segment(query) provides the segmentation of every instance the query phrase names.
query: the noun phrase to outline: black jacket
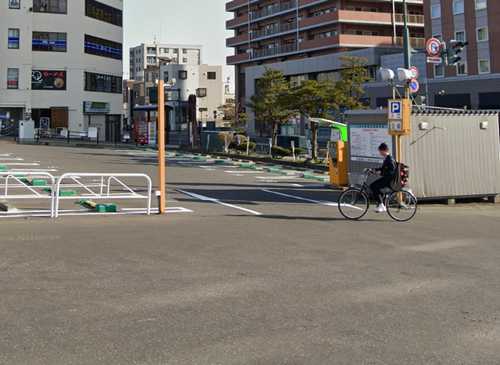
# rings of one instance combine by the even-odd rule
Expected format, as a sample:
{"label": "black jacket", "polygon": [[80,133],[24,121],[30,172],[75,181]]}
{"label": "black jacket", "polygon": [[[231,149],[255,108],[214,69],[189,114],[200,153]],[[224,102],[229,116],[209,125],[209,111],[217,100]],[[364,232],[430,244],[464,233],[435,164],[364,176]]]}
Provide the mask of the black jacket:
{"label": "black jacket", "polygon": [[391,177],[391,178],[395,175],[396,171],[396,162],[392,155],[388,155],[384,160],[383,164],[381,168],[377,169],[381,174],[382,177]]}

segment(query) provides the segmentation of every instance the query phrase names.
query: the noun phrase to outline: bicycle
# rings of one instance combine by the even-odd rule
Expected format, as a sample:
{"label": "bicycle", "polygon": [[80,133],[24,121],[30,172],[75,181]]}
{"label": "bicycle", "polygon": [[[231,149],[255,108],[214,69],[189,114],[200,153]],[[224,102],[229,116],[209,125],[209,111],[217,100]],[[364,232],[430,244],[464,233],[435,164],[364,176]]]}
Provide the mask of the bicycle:
{"label": "bicycle", "polygon": [[[370,189],[367,183],[368,177],[372,174],[374,174],[372,170],[366,170],[363,174],[363,180],[359,188],[355,187],[351,187],[342,193],[338,202],[339,211],[347,220],[359,220],[365,216],[368,212],[370,207]],[[417,199],[410,190],[404,188],[399,191],[395,191],[390,188],[385,189],[383,200],[387,209],[388,215],[394,220],[398,222],[407,222],[413,219],[417,212],[418,203]]]}

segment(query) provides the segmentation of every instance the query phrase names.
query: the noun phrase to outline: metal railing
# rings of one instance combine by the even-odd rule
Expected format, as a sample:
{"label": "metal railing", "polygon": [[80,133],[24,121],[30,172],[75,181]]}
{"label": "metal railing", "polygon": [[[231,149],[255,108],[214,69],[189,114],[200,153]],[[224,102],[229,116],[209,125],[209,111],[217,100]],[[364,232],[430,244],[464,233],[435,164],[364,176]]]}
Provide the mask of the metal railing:
{"label": "metal railing", "polygon": [[291,1],[284,3],[275,4],[270,6],[268,6],[260,10],[250,12],[250,19],[253,20],[257,20],[264,17],[269,16],[289,10],[294,9],[297,7],[297,0],[291,0]]}

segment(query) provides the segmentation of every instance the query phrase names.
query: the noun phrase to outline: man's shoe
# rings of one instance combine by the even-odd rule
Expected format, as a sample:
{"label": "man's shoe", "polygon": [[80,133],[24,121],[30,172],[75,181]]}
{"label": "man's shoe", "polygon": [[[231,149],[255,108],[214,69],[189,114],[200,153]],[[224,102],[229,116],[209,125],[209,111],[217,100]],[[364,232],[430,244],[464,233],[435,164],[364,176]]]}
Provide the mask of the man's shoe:
{"label": "man's shoe", "polygon": [[383,213],[387,212],[387,210],[385,206],[386,205],[381,204],[377,206],[375,210],[376,213]]}

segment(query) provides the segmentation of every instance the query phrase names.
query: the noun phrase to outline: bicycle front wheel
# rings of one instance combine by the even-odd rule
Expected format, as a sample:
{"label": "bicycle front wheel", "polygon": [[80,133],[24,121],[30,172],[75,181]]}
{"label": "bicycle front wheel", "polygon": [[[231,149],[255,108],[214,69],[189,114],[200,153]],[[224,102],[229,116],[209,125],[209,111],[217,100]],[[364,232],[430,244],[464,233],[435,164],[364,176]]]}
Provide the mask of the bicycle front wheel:
{"label": "bicycle front wheel", "polygon": [[414,218],[417,212],[417,199],[413,194],[408,191],[392,192],[387,198],[386,205],[389,216],[396,221],[401,222],[407,222]]}
{"label": "bicycle front wheel", "polygon": [[369,209],[369,199],[366,193],[358,189],[349,189],[344,192],[341,195],[338,202],[338,207],[340,212],[346,219],[353,220],[358,220],[365,216]]}

